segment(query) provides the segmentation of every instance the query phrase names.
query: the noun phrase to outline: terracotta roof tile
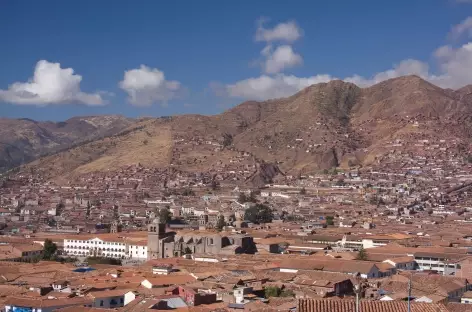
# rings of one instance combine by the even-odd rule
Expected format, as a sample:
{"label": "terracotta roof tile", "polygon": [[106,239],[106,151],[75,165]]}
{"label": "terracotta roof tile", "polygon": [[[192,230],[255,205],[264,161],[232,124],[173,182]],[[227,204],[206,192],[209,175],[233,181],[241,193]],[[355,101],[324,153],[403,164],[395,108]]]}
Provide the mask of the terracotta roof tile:
{"label": "terracotta roof tile", "polygon": [[193,282],[197,281],[196,280],[193,276],[189,275],[170,275],[166,276],[158,277],[147,278],[147,279],[151,284],[155,286],[166,285],[174,285],[185,284]]}
{"label": "terracotta roof tile", "polygon": [[[355,312],[355,302],[351,300],[333,300],[311,299],[299,299],[297,312]],[[360,311],[367,312],[392,312],[407,311],[407,302],[401,301],[368,301],[364,300],[360,302]],[[448,312],[445,306],[441,304],[415,303],[411,303],[411,312]]]}
{"label": "terracotta roof tile", "polygon": [[472,304],[453,303],[448,303],[447,306],[449,312],[472,312]]}

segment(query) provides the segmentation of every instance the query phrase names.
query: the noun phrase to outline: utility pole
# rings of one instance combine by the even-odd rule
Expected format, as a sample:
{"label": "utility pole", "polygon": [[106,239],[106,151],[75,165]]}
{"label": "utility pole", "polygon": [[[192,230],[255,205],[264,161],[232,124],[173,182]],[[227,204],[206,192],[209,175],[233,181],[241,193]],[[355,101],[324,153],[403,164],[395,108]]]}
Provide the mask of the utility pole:
{"label": "utility pole", "polygon": [[410,300],[411,296],[411,275],[408,281],[408,312],[411,312],[411,298]]}
{"label": "utility pole", "polygon": [[355,310],[356,312],[360,312],[359,309],[359,297],[361,286],[360,288],[360,283],[358,282],[355,286],[354,284],[354,289],[356,296],[356,301]]}

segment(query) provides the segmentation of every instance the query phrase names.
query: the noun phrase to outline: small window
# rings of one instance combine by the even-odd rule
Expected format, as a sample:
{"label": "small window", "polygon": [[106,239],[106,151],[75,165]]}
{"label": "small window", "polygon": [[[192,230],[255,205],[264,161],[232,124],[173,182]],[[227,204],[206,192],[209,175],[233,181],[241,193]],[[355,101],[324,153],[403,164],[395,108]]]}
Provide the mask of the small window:
{"label": "small window", "polygon": [[103,306],[104,305],[104,301],[102,299],[100,302],[100,306]]}

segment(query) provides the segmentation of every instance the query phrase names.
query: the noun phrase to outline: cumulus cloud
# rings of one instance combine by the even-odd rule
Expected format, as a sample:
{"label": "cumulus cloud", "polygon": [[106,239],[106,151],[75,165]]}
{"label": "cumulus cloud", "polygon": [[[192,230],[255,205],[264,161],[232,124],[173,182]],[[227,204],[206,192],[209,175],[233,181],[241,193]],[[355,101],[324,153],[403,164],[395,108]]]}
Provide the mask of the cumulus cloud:
{"label": "cumulus cloud", "polygon": [[299,39],[303,34],[302,30],[298,26],[294,21],[290,21],[283,23],[278,24],[272,28],[265,28],[264,25],[266,21],[265,19],[260,19],[258,22],[258,26],[255,37],[255,40],[261,42],[272,42],[276,41],[289,42],[293,42]]}
{"label": "cumulus cloud", "polygon": [[278,73],[286,69],[299,65],[303,63],[303,59],[300,54],[295,53],[290,45],[282,45],[273,50],[271,46],[266,46],[260,53],[266,57],[264,64],[264,71],[269,74]]}
{"label": "cumulus cloud", "polygon": [[367,78],[356,76],[345,78],[344,80],[354,83],[362,87],[367,87],[385,80],[406,75],[417,75],[430,82],[443,88],[449,88],[456,89],[472,83],[472,71],[469,69],[472,68],[472,41],[457,48],[450,46],[443,46],[439,48],[433,53],[433,57],[437,65],[438,69],[437,73],[431,72],[429,64],[418,60],[404,60],[391,69],[375,74],[372,78]]}
{"label": "cumulus cloud", "polygon": [[452,27],[451,31],[449,35],[454,39],[456,39],[466,34],[469,38],[472,37],[472,17],[469,17],[465,19],[465,20],[458,24],[453,27]]}
{"label": "cumulus cloud", "polygon": [[[226,85],[212,83],[211,88],[217,96],[233,97],[251,100],[264,100],[290,96],[304,88],[317,83],[327,82],[338,79],[353,83],[361,87],[368,87],[386,80],[407,75],[416,75],[430,82],[443,88],[456,89],[472,83],[472,41],[461,46],[446,45],[438,48],[431,54],[436,70],[432,73],[429,63],[413,59],[405,59],[392,66],[392,68],[374,74],[368,77],[357,75],[346,77],[335,77],[328,74],[320,74],[307,77],[299,77],[292,75],[286,75],[281,73],[284,69],[301,64],[303,60],[301,56],[295,53],[290,45],[282,45],[274,48],[270,42],[260,53],[266,59],[262,63],[264,71],[263,75],[242,80]],[[467,33],[471,36],[472,26],[472,17],[453,27],[452,33],[457,37]],[[269,42],[275,38],[299,38],[273,34],[278,27],[274,27],[265,37],[259,34],[260,40]]]}
{"label": "cumulus cloud", "polygon": [[130,104],[137,106],[149,106],[155,103],[159,103],[166,106],[168,101],[176,97],[181,89],[181,84],[177,81],[167,81],[163,72],[156,68],[150,68],[142,64],[139,68],[125,71],[123,80],[119,84],[120,88],[128,93],[128,100]]}
{"label": "cumulus cloud", "polygon": [[412,59],[409,59],[402,61],[391,69],[378,73],[369,78],[367,78],[357,75],[345,78],[344,81],[351,82],[361,87],[367,87],[381,82],[385,80],[407,75],[417,75],[426,79],[429,74],[429,65],[420,61]]}
{"label": "cumulus cloud", "polygon": [[472,42],[465,44],[458,48],[454,48],[450,46],[442,47],[436,51],[436,57],[438,61],[440,72],[438,75],[430,75],[428,78],[431,82],[445,88],[458,88],[472,83]]}
{"label": "cumulus cloud", "polygon": [[312,76],[310,77],[300,77],[289,75],[278,74],[274,76],[264,75],[258,77],[246,79],[225,86],[219,89],[219,95],[255,100],[264,100],[290,96],[304,88],[316,83],[327,82],[337,79],[341,79],[347,82],[351,82],[361,87],[368,87],[389,79],[407,75],[417,75],[430,82],[441,87],[456,89],[472,83],[472,42],[456,48],[449,46],[443,46],[436,50],[433,55],[438,67],[438,73],[431,73],[429,64],[418,60],[410,59],[404,60],[395,65],[390,69],[377,73],[370,77],[366,77],[355,75],[349,77],[339,78],[326,74]]}
{"label": "cumulus cloud", "polygon": [[[247,99],[260,100],[264,100],[290,96],[304,88],[317,83],[327,82],[334,79],[334,78],[328,75],[320,75],[304,78],[297,77],[292,75],[287,75],[279,74],[274,76],[263,75],[259,77],[242,80],[232,84],[226,85],[223,90],[225,94],[231,97],[235,97]],[[222,94],[220,89],[218,94]]]}
{"label": "cumulus cloud", "polygon": [[96,93],[85,93],[80,90],[80,84],[82,80],[82,76],[75,74],[73,68],[61,68],[60,63],[51,63],[45,60],[40,60],[36,65],[33,76],[28,82],[16,82],[10,85],[7,90],[0,90],[0,101],[16,104],[29,105],[37,105],[42,106],[50,104],[74,104],[97,105],[101,105],[105,104],[100,92]]}

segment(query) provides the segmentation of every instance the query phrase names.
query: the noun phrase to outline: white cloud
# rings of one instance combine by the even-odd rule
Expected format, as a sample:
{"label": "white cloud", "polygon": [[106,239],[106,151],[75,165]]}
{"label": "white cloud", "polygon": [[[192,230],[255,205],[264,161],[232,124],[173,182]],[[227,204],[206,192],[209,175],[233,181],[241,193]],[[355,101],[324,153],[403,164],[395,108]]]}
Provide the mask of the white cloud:
{"label": "white cloud", "polygon": [[[313,84],[315,84],[340,79],[327,74],[311,76],[306,78],[289,75],[278,74],[273,77],[265,75],[255,78],[251,78],[239,81],[233,84],[226,85],[226,95],[240,98],[258,100],[264,100],[290,96],[299,91]],[[372,78],[368,78],[356,75],[342,79],[347,82],[351,82],[361,87],[367,87],[385,80],[406,75],[418,75],[427,79],[429,78],[428,65],[419,61],[413,60],[404,60],[389,70],[375,74]]]}
{"label": "white cloud", "polygon": [[258,22],[258,26],[255,37],[256,41],[270,42],[279,41],[289,42],[293,42],[299,39],[303,34],[302,30],[298,26],[294,21],[290,21],[283,23],[279,23],[273,28],[265,28],[264,26],[265,20],[261,18]]}
{"label": "white cloud", "polygon": [[427,79],[428,75],[429,68],[428,64],[413,59],[409,59],[401,62],[393,67],[394,68],[375,74],[372,78],[367,78],[357,75],[345,78],[344,81],[351,82],[361,87],[365,87],[373,85],[388,79],[395,78],[402,76],[409,75],[417,75],[426,79]]}
{"label": "white cloud", "polygon": [[427,79],[436,84],[444,88],[458,88],[472,83],[472,41],[456,49],[450,46],[442,47],[436,51],[436,57],[438,61],[440,72],[440,74],[436,76],[432,75]]}
{"label": "white cloud", "polygon": [[[364,77],[357,75],[343,78],[344,81],[351,82],[361,87],[368,87],[388,79],[394,78],[407,75],[417,75],[430,82],[444,88],[449,88],[456,89],[472,83],[472,41],[458,48],[454,48],[450,46],[441,47],[435,51],[434,56],[439,69],[438,73],[434,73],[430,72],[429,64],[418,60],[410,59],[402,61],[388,70],[374,74],[372,77]],[[291,75],[278,74],[274,76],[262,75],[260,77],[245,79],[232,84],[228,84],[219,90],[219,95],[222,95],[222,89],[225,96],[256,100],[264,100],[290,96],[304,88],[317,83],[326,82],[337,79],[337,78],[327,74],[313,76],[304,78]]]}
{"label": "white cloud", "polygon": [[472,17],[468,17],[463,21],[459,24],[455,25],[451,30],[450,35],[453,39],[456,39],[460,37],[466,33],[468,37],[472,37]]}
{"label": "white cloud", "polygon": [[343,80],[352,82],[362,87],[369,86],[391,78],[394,78],[406,75],[417,75],[430,82],[443,88],[449,88],[456,89],[472,83],[472,52],[472,42],[457,48],[450,46],[443,46],[438,49],[432,54],[438,67],[438,72],[434,73],[430,72],[429,64],[421,61],[411,59],[402,61],[396,66],[389,70],[375,74],[372,78],[366,78],[358,76],[348,77]]}
{"label": "white cloud", "polygon": [[294,52],[291,46],[287,45],[283,45],[278,47],[274,50],[272,50],[271,46],[266,46],[260,53],[266,57],[264,65],[264,71],[269,74],[277,73],[289,68],[299,65],[303,63],[303,58],[298,54]]}
{"label": "white cloud", "polygon": [[163,105],[166,105],[168,101],[176,97],[181,89],[181,84],[177,81],[167,81],[163,72],[155,68],[152,69],[142,64],[139,68],[125,71],[123,80],[119,84],[120,88],[128,93],[128,100],[132,105],[139,106],[149,106],[155,103],[159,103]]}
{"label": "white cloud", "polygon": [[[304,61],[301,56],[295,53],[290,45],[281,45],[274,50],[272,44],[268,44],[260,53],[264,58],[263,67],[265,74],[260,76],[241,80],[234,83],[225,85],[213,84],[212,88],[217,96],[226,96],[254,100],[264,100],[290,96],[304,88],[316,83],[327,82],[338,78],[332,76],[328,74],[320,74],[308,77],[303,77],[281,74],[284,69],[300,64]],[[431,72],[429,63],[413,59],[402,60],[390,69],[376,73],[368,78],[358,75],[342,78],[345,82],[351,82],[361,87],[368,87],[386,80],[407,75],[417,75],[430,82],[444,88],[456,89],[472,83],[472,41],[457,48],[450,45],[439,47],[432,55],[437,71]],[[260,40],[269,42],[278,38],[283,38],[295,40],[296,36],[289,37],[275,34],[288,32],[275,32],[280,24],[273,29],[268,31],[263,37],[260,28],[258,31]],[[467,32],[472,35],[472,16],[454,27],[452,33],[459,36]]]}
{"label": "white cloud", "polygon": [[327,82],[334,79],[334,78],[328,75],[319,75],[305,78],[301,78],[291,75],[277,74],[279,75],[271,76],[263,75],[259,77],[242,80],[230,85],[226,85],[224,89],[226,96],[257,100],[264,100],[290,96],[304,88],[305,88],[311,85],[323,82]]}
{"label": "white cloud", "polygon": [[51,63],[45,60],[40,60],[36,65],[33,77],[27,82],[16,82],[10,85],[7,90],[0,90],[0,101],[17,104],[30,105],[67,104],[103,105],[105,102],[102,98],[101,93],[85,93],[80,90],[80,84],[82,76],[75,74],[73,68],[61,68],[60,63]]}

